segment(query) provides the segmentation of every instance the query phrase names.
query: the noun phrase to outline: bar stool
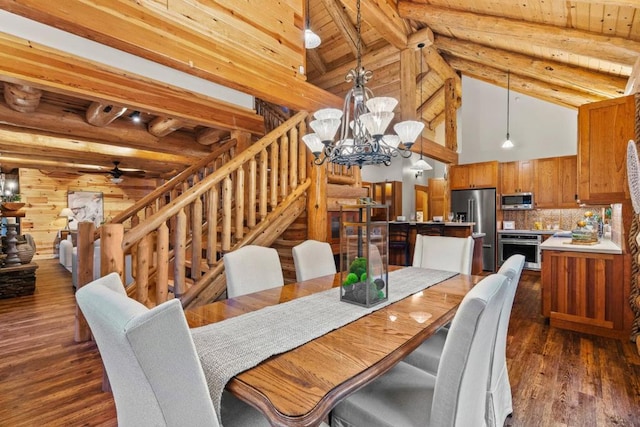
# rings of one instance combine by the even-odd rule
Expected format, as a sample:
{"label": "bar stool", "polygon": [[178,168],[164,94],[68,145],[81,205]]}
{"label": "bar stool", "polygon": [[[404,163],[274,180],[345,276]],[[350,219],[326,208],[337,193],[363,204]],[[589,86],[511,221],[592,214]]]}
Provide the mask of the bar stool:
{"label": "bar stool", "polygon": [[417,234],[424,235],[440,236],[444,236],[444,230],[445,226],[444,223],[434,224],[436,223],[417,223],[416,227],[417,231]]}
{"label": "bar stool", "polygon": [[410,261],[409,260],[409,238],[410,224],[407,222],[400,223],[389,223],[389,250],[402,250],[404,257],[404,266],[408,266]]}

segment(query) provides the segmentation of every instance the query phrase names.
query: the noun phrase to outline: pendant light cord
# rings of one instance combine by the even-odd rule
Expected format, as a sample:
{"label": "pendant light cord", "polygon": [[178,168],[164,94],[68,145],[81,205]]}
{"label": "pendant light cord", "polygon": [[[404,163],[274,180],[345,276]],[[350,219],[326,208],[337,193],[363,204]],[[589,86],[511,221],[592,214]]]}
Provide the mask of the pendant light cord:
{"label": "pendant light cord", "polygon": [[360,71],[361,65],[361,15],[360,0],[357,0],[356,6],[357,8],[357,18],[356,16],[357,21],[356,25],[357,35],[357,65],[356,69]]}
{"label": "pendant light cord", "polygon": [[[423,119],[423,92],[422,88],[423,80],[423,49],[425,45],[424,43],[419,43],[418,46],[420,49],[420,76],[419,74],[420,82],[420,109],[419,107],[420,116],[419,118],[421,122]],[[423,158],[423,136],[421,131],[420,134],[420,160],[424,159]]]}
{"label": "pendant light cord", "polygon": [[507,70],[507,82],[508,80],[507,89],[507,135],[507,139],[510,139],[509,130],[509,125],[510,105],[510,72],[511,71]]}

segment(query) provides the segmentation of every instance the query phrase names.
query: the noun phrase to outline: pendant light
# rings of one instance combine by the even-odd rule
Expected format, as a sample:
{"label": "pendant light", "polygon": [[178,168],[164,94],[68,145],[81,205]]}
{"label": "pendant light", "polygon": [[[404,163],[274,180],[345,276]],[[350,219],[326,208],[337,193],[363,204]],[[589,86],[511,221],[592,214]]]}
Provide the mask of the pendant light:
{"label": "pendant light", "polygon": [[[420,159],[414,164],[409,168],[412,170],[416,170],[420,171],[427,170],[432,170],[432,166],[427,163],[423,158],[423,139],[422,132],[420,132]],[[419,43],[418,46],[420,49],[420,117],[420,121],[422,121],[423,109],[423,101],[422,97],[423,91],[422,85],[423,79],[423,49],[425,45],[424,43]],[[419,176],[417,173],[415,177]]]}
{"label": "pendant light", "polygon": [[514,143],[510,140],[509,127],[509,119],[510,107],[509,109],[510,102],[509,104],[510,98],[510,72],[511,71],[507,70],[507,127],[506,140],[503,142],[502,147],[504,149],[510,149],[514,147]]}
{"label": "pendant light", "polygon": [[310,28],[310,0],[307,0],[305,34],[304,32],[305,49],[315,49],[321,44],[321,40],[319,36],[313,32]]}

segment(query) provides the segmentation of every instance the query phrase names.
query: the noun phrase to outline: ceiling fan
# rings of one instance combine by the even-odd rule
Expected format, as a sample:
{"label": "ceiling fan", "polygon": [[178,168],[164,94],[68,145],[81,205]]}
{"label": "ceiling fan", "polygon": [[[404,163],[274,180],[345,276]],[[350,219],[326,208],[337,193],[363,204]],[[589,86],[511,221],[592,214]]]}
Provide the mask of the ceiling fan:
{"label": "ceiling fan", "polygon": [[[110,179],[112,183],[117,184],[121,183],[123,180],[122,176],[128,176],[141,178],[145,178],[145,172],[141,170],[123,170],[119,168],[120,161],[113,161],[114,168],[108,171],[105,172],[112,177]],[[78,171],[82,173],[97,174],[104,174],[105,171]]]}

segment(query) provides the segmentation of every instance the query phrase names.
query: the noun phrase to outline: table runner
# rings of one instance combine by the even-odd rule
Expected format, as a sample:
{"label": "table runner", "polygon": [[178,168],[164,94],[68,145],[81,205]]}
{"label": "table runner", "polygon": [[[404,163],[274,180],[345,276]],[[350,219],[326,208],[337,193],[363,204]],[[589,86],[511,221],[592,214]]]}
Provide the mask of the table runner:
{"label": "table runner", "polygon": [[453,272],[413,267],[407,267],[400,270],[389,272],[389,284],[388,301],[369,308],[362,307],[341,301],[338,287],[272,306],[191,330],[193,338],[207,381],[214,406],[219,418],[221,397],[227,382],[234,376],[258,364],[269,357],[288,351],[412,294],[441,282],[457,274]]}

